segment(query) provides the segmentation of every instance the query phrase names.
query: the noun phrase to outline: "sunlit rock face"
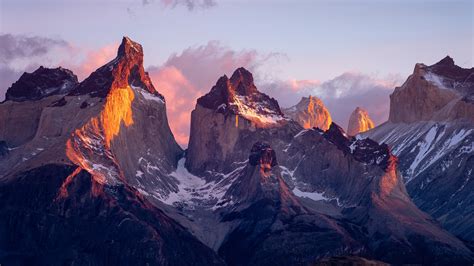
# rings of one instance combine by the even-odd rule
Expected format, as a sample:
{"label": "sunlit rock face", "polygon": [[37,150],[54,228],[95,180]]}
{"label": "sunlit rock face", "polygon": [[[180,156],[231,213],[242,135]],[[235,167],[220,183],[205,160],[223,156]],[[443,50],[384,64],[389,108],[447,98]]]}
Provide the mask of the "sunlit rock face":
{"label": "sunlit rock face", "polygon": [[47,163],[60,163],[71,162],[89,172],[101,184],[115,185],[126,181],[137,187],[155,187],[159,197],[165,195],[176,188],[177,181],[167,176],[175,168],[182,151],[175,141],[168,125],[164,98],[156,91],[143,67],[143,51],[141,46],[124,36],[115,59],[98,69],[82,82],[66,89],[57,90],[58,84],[69,84],[77,80],[70,70],[41,68],[33,73],[24,75],[10,89],[9,95],[16,95],[31,88],[41,91],[42,98],[21,97],[30,100],[19,102],[9,98],[0,105],[0,139],[12,150],[0,164],[3,176]]}
{"label": "sunlit rock face", "polygon": [[474,185],[472,181],[474,177],[474,103],[472,99],[474,92],[474,68],[466,69],[456,66],[451,57],[446,57],[436,64],[429,66],[422,64],[416,64],[414,72],[401,87],[397,88],[391,96],[389,121],[361,135],[390,145],[394,154],[399,158],[399,168],[407,187],[408,192],[417,206],[437,219],[449,231],[470,243],[474,243],[474,218],[471,214],[474,204]]}
{"label": "sunlit rock face", "polygon": [[[271,127],[280,124],[284,119],[277,101],[265,94],[258,91],[254,83],[253,75],[244,68],[238,68],[233,74],[229,80],[225,75],[220,78],[210,92],[197,100],[197,104],[205,108],[215,110],[219,113],[224,114],[233,114],[251,122],[256,127]],[[236,117],[236,127],[240,126]]]}
{"label": "sunlit rock face", "polygon": [[129,86],[135,87],[139,87],[144,90],[163,99],[163,96],[156,91],[148,75],[144,70],[143,65],[143,50],[141,45],[131,40],[127,37],[124,37],[121,44],[118,49],[117,56],[115,59],[93,72],[90,76],[80,83],[78,87],[73,90],[70,95],[87,95],[105,98],[112,89],[121,88],[125,88]]}
{"label": "sunlit rock face", "polygon": [[[170,175],[183,151],[176,143],[168,125],[164,98],[155,90],[143,68],[143,56],[142,47],[128,38],[124,38],[115,59],[97,70],[81,83],[69,90],[56,90],[50,94],[40,93],[42,98],[33,98],[19,102],[11,98],[0,104],[0,193],[2,198],[0,223],[9,233],[0,235],[0,262],[7,258],[7,264],[29,264],[24,259],[39,261],[45,264],[66,263],[94,265],[112,263],[167,265],[219,265],[223,263],[213,251],[198,240],[174,220],[170,218],[150,202],[166,196],[177,189],[178,180]],[[37,82],[42,91],[43,78],[29,81],[28,86]],[[114,259],[105,261],[105,254],[112,255]],[[38,221],[44,221],[46,226],[36,227]],[[20,233],[33,237],[19,239]],[[22,250],[36,250],[25,255]],[[81,251],[86,249],[90,250],[86,254]],[[30,239],[41,239],[40,243]]]}
{"label": "sunlit rock face", "polygon": [[299,103],[292,107],[283,110],[286,116],[296,121],[303,127],[307,129],[315,127],[319,128],[323,130],[327,130],[332,122],[331,116],[329,112],[322,101],[318,98],[310,95],[309,97],[302,97]]}
{"label": "sunlit rock face", "polygon": [[80,128],[75,131],[67,143],[67,155],[70,160],[92,173],[99,183],[116,184],[125,180],[144,190],[148,183],[147,190],[152,190],[152,187],[158,187],[158,197],[165,195],[176,187],[176,181],[167,176],[173,170],[182,151],[176,143],[169,129],[165,109],[165,102],[163,96],[156,91],[148,75],[143,68],[143,51],[141,45],[132,41],[128,38],[124,37],[116,58],[93,73],[69,95],[77,97],[84,95],[93,101],[99,99],[101,104],[100,112]]}
{"label": "sunlit rock face", "polygon": [[359,107],[356,107],[356,108],[352,113],[349,119],[348,125],[348,129],[347,133],[352,136],[354,136],[358,134],[359,133],[364,132],[373,128],[374,128],[374,124],[370,117],[369,116],[367,111],[366,110]]}
{"label": "sunlit rock face", "polygon": [[[194,173],[203,173],[207,171],[230,171],[229,165],[233,162],[245,161],[247,157],[246,151],[250,149],[254,143],[260,140],[259,132],[267,133],[271,132],[291,138],[292,135],[301,129],[296,123],[284,117],[276,100],[257,90],[253,82],[253,75],[242,67],[235,71],[230,79],[225,76],[221,77],[208,93],[197,100],[196,108],[191,113],[191,130],[186,163],[187,168]],[[268,141],[273,141],[269,134]]]}

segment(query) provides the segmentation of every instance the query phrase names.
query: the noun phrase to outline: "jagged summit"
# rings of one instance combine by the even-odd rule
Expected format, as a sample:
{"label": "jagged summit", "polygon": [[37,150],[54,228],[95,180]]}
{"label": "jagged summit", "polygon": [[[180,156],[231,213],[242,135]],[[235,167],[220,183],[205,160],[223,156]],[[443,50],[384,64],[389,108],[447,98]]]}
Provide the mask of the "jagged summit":
{"label": "jagged summit", "polygon": [[239,115],[259,125],[267,125],[274,124],[284,119],[283,114],[276,100],[259,91],[255,85],[252,74],[242,67],[234,71],[230,79],[225,75],[220,77],[209,93],[201,97],[197,101],[197,105],[201,106],[205,108],[215,110],[220,113],[227,114]]}
{"label": "jagged summit", "polygon": [[233,87],[239,95],[250,95],[254,93],[258,93],[258,91],[254,83],[254,81],[252,73],[242,67],[241,67],[234,71],[234,72],[230,79],[230,81]]}
{"label": "jagged summit", "polygon": [[346,152],[350,151],[349,144],[349,139],[343,128],[336,124],[336,123],[332,122],[329,128],[324,132],[323,136],[338,147],[340,149]]}
{"label": "jagged summit", "polygon": [[327,130],[331,124],[332,120],[331,116],[328,110],[322,101],[317,97],[311,95],[308,97],[302,97],[299,103],[289,108],[283,109],[284,114],[297,122],[302,126],[307,129],[315,127],[319,128],[323,130]]}
{"label": "jagged summit", "polygon": [[71,95],[81,95],[88,94],[94,97],[106,97],[113,88],[117,88],[121,89],[129,87],[134,88],[140,88],[159,97],[164,101],[164,97],[156,91],[147,72],[144,71],[143,62],[143,50],[141,45],[133,41],[127,37],[123,37],[122,42],[118,48],[117,57],[94,72],[79,85],[76,89],[71,92]]}
{"label": "jagged summit", "polygon": [[359,133],[364,132],[371,129],[375,126],[373,121],[371,119],[366,110],[360,107],[356,107],[356,108],[351,114],[349,119],[347,133],[352,136],[354,136],[358,134]]}
{"label": "jagged summit", "polygon": [[278,164],[275,151],[274,151],[268,143],[262,142],[256,142],[252,147],[249,157],[249,163],[254,166],[264,164],[270,166],[270,168],[275,166],[278,165]]}
{"label": "jagged summit", "polygon": [[401,86],[396,88],[390,97],[390,110],[389,121],[397,123],[399,122],[410,123],[420,121],[443,121],[461,119],[467,119],[473,121],[474,113],[474,68],[469,69],[460,67],[454,64],[454,60],[448,56],[430,67],[420,63],[416,64],[413,74],[409,76],[406,82]]}
{"label": "jagged summit", "polygon": [[455,64],[454,59],[448,55],[441,60],[432,66],[454,66]]}
{"label": "jagged summit", "polygon": [[143,50],[141,45],[140,44],[133,41],[129,38],[125,36],[124,36],[120,45],[118,49],[117,56],[118,57],[139,57],[143,58]]}
{"label": "jagged summit", "polygon": [[38,69],[31,73],[24,72],[19,80],[13,83],[6,93],[5,97],[5,101],[16,101],[39,100],[41,99],[56,94],[67,94],[78,85],[78,80],[76,75],[74,75],[72,71],[61,67],[55,68],[46,68],[41,65]]}

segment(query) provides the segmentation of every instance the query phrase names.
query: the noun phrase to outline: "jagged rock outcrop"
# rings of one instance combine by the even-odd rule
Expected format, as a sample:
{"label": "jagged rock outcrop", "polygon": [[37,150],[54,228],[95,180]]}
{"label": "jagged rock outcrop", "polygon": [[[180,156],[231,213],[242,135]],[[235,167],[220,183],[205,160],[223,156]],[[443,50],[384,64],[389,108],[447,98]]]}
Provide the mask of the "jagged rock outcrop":
{"label": "jagged rock outcrop", "polygon": [[474,122],[474,68],[469,69],[465,69],[455,65],[453,59],[448,56],[434,65],[428,66],[420,63],[416,65],[413,73],[401,87],[397,87],[394,92],[390,95],[390,107],[389,122],[398,123],[402,122],[407,123],[422,121],[448,121],[463,118]]}
{"label": "jagged rock outcrop", "polygon": [[374,124],[370,117],[369,116],[367,111],[366,110],[359,107],[356,107],[356,108],[352,113],[349,119],[348,125],[348,129],[347,133],[352,136],[354,136],[358,134],[359,133],[367,131],[373,128],[374,128]]}
{"label": "jagged rock outcrop", "polygon": [[333,121],[329,112],[323,103],[319,98],[310,95],[309,97],[303,97],[298,104],[289,108],[283,109],[285,115],[292,119],[296,121],[303,127],[307,129],[315,127],[319,128],[323,130],[327,130]]}
{"label": "jagged rock outcrop", "polygon": [[438,220],[445,228],[467,242],[474,243],[474,218],[471,214],[474,207],[474,185],[472,181],[474,176],[474,132],[473,111],[474,104],[470,99],[474,92],[474,69],[464,69],[455,65],[451,57],[447,57],[432,66],[417,64],[414,72],[407,80],[403,86],[396,88],[390,99],[390,117],[389,121],[361,135],[391,146],[395,155],[399,158],[399,167],[408,191],[415,204]]}
{"label": "jagged rock outcrop", "polygon": [[[314,199],[320,202],[332,202],[343,209],[342,213],[344,218],[360,226],[358,230],[365,231],[367,239],[378,238],[377,244],[370,244],[366,247],[373,252],[373,258],[392,263],[403,263],[400,261],[416,261],[420,264],[427,253],[433,254],[439,252],[439,248],[446,245],[453,247],[442,251],[454,259],[459,255],[454,255],[460,250],[468,257],[472,256],[462,243],[434,224],[429,216],[419,210],[411,201],[406,192],[402,179],[397,170],[397,158],[392,155],[387,145],[381,145],[369,139],[358,139],[348,137],[341,128],[334,124],[325,132],[316,129],[306,130],[298,134],[287,150],[287,160],[279,160],[280,166],[284,165],[282,174],[295,183],[294,193],[304,198]],[[411,248],[416,247],[430,247],[431,251],[424,251],[417,255]],[[306,201],[309,207],[321,211],[321,205],[310,204]],[[408,239],[411,244],[406,247],[403,243],[404,239]],[[399,257],[400,252],[406,255],[403,259]],[[401,232],[399,226],[404,227]]]}
{"label": "jagged rock outcrop", "polygon": [[[9,151],[0,160],[0,196],[1,228],[6,232],[0,236],[0,264],[23,264],[38,263],[43,264],[66,263],[94,265],[108,263],[176,265],[200,264],[204,265],[223,264],[214,251],[203,244],[176,221],[159,209],[162,204],[157,200],[177,190],[179,182],[171,173],[175,171],[177,162],[183,152],[174,139],[167,122],[165,100],[155,89],[143,68],[143,53],[140,45],[124,37],[116,58],[98,70],[67,94],[54,94],[35,101],[21,102],[6,101],[0,104],[0,139],[8,143]],[[24,234],[29,237],[18,237]]]}
{"label": "jagged rock outcrop", "polygon": [[139,87],[147,92],[157,96],[163,100],[163,96],[156,91],[148,75],[144,70],[143,63],[143,49],[141,45],[131,40],[127,37],[123,37],[122,42],[118,49],[117,57],[113,60],[95,71],[76,88],[71,93],[71,95],[83,95],[88,94],[94,97],[106,97],[111,89],[114,88]]}
{"label": "jagged rock outcrop", "polygon": [[283,265],[306,264],[313,262],[324,256],[341,254],[341,250],[350,250],[354,252],[362,248],[360,243],[353,239],[345,229],[331,218],[317,213],[309,212],[299,201],[282,178],[277,163],[275,152],[268,143],[258,142],[251,147],[248,164],[235,173],[237,178],[228,189],[224,198],[234,202],[219,211],[222,217],[221,222],[229,223],[233,225],[218,250],[219,254],[231,265]]}
{"label": "jagged rock outcrop", "polygon": [[39,100],[46,97],[57,94],[66,94],[75,88],[78,84],[77,76],[73,74],[70,70],[60,67],[52,69],[41,66],[38,69],[31,73],[23,73],[19,80],[12,84],[12,85],[7,91],[5,97],[5,101],[16,101],[18,102],[32,100]]}
{"label": "jagged rock outcrop", "polygon": [[[340,247],[347,250],[359,249],[362,256],[374,258],[393,263],[427,263],[448,258],[462,262],[470,260],[472,254],[460,241],[433,223],[430,217],[419,210],[411,201],[407,193],[402,179],[397,170],[397,159],[391,152],[389,146],[367,139],[363,140],[348,136],[343,129],[333,123],[325,132],[317,128],[305,129],[293,120],[285,120],[270,127],[260,126],[251,123],[235,125],[234,113],[226,117],[215,103],[205,108],[198,102],[192,116],[191,140],[186,159],[188,169],[198,178],[204,182],[197,187],[183,189],[218,196],[214,201],[194,196],[173,202],[177,206],[184,206],[183,213],[195,221],[196,209],[203,208],[226,219],[212,222],[217,232],[219,241],[213,242],[220,255],[234,264],[261,263],[265,255],[269,263],[276,263],[269,259],[264,248],[275,254],[283,247],[298,246],[298,240],[292,237],[288,230],[298,232],[291,220],[296,220],[309,231],[318,230],[314,220],[321,221],[323,213],[327,222],[334,225],[332,219],[341,219],[349,222],[336,223],[342,228],[324,227],[329,234],[335,229],[345,241],[333,242],[326,240],[333,248],[325,247],[325,253],[335,255]],[[295,263],[289,257],[306,256],[305,248],[295,248],[295,253],[279,258],[289,264]],[[272,234],[273,228],[281,222],[289,225],[282,230],[285,237],[279,238]],[[315,250],[322,251],[317,243],[300,236],[299,241],[303,239]],[[312,256],[305,259],[316,261],[320,257]],[[355,250],[344,254],[358,254]],[[245,150],[251,150],[251,155],[245,154]],[[214,89],[202,99],[208,98]],[[265,103],[253,103],[255,107]],[[260,255],[254,254],[254,249],[259,251]],[[278,164],[272,164],[278,157]],[[271,245],[266,239],[272,239]],[[312,238],[324,237],[313,235]]]}
{"label": "jagged rock outcrop", "polygon": [[143,69],[143,51],[141,45],[132,41],[128,38],[124,37],[118,51],[116,58],[94,72],[69,94],[77,98],[86,94],[92,104],[97,101],[101,102],[97,115],[90,118],[88,122],[76,129],[66,144],[66,152],[68,159],[90,172],[102,182],[113,184],[125,179],[144,191],[152,191],[155,186],[156,198],[165,195],[176,189],[177,181],[167,175],[173,170],[182,151],[176,142],[169,128],[167,119],[165,102],[163,96],[156,91],[148,75]]}
{"label": "jagged rock outcrop", "polygon": [[243,68],[238,68],[229,80],[226,76],[220,78],[210,92],[197,100],[196,108],[191,113],[191,132],[187,155],[186,166],[192,173],[199,174],[209,171],[227,171],[225,162],[231,163],[246,160],[247,156],[246,151],[258,140],[252,141],[251,132],[266,132],[273,131],[277,134],[282,131],[276,129],[283,125],[288,125],[289,137],[300,129],[296,123],[285,118],[282,113],[276,100],[257,90],[253,82],[252,74]]}

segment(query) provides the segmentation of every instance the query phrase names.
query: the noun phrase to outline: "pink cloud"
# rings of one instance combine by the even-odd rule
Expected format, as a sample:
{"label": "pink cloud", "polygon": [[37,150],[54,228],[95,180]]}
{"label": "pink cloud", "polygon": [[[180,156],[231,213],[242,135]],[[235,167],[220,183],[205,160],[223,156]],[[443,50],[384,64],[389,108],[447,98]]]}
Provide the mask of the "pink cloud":
{"label": "pink cloud", "polygon": [[189,127],[191,110],[193,109],[195,100],[202,94],[197,88],[197,87],[190,82],[179,69],[173,66],[166,66],[150,73],[153,81],[159,92],[164,95],[167,103],[167,109],[168,121],[176,139],[179,144],[186,146],[187,144],[189,133]]}
{"label": "pink cloud", "polygon": [[77,60],[69,59],[63,61],[59,64],[73,71],[78,77],[80,81],[88,77],[93,71],[107,63],[116,57],[117,50],[120,43],[114,43],[112,44],[106,45],[98,49],[94,49],[76,48],[77,53],[81,55],[81,59]]}
{"label": "pink cloud", "polygon": [[320,85],[322,83],[318,80],[302,80],[290,79],[288,80],[276,80],[268,82],[264,82],[260,84],[257,84],[260,90],[264,92],[270,96],[277,99],[281,107],[289,107],[295,104],[299,101],[301,97],[309,95],[312,89]]}
{"label": "pink cloud", "polygon": [[179,144],[183,146],[187,146],[189,135],[191,111],[194,109],[197,98],[207,93],[215,83],[219,77],[225,74],[231,75],[234,70],[242,66],[254,71],[276,55],[272,54],[265,55],[261,54],[254,50],[247,50],[235,51],[227,47],[216,41],[211,41],[205,45],[187,48],[179,54],[172,54],[163,65],[158,67],[154,66],[147,69],[157,90],[164,95],[167,102],[167,112],[169,119],[170,126]]}

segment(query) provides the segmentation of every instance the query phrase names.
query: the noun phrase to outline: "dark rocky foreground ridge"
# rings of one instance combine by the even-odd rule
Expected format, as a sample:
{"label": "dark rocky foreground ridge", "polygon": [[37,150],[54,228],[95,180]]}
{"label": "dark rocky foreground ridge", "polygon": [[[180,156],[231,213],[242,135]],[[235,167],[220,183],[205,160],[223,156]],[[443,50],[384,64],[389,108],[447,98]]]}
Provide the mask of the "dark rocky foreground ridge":
{"label": "dark rocky foreground ridge", "polygon": [[125,36],[116,58],[67,91],[56,90],[41,97],[28,98],[28,89],[13,86],[8,91],[24,100],[20,102],[9,99],[0,105],[0,252],[0,264],[85,265],[122,264],[180,265],[320,265],[333,261],[355,261],[365,264],[373,260],[399,264],[472,264],[473,254],[460,240],[444,230],[429,216],[421,211],[412,203],[398,170],[397,160],[388,146],[369,139],[350,137],[335,122],[325,131],[315,128],[305,128],[284,115],[276,100],[258,91],[251,73],[243,68],[237,69],[230,78],[222,76],[209,93],[199,99],[193,112],[189,147],[186,153],[177,145],[168,125],[165,100],[156,90],[143,67],[143,48]]}

